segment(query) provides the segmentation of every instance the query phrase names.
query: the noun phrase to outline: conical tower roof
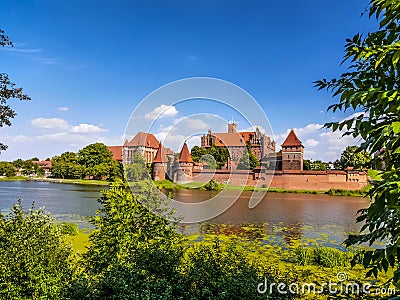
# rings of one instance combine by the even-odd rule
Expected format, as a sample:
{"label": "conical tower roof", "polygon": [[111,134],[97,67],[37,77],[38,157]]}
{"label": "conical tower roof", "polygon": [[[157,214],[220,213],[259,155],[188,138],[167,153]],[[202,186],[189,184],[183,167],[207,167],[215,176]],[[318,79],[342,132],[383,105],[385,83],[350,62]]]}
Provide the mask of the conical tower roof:
{"label": "conical tower roof", "polygon": [[281,146],[283,147],[298,146],[304,147],[299,139],[295,133],[294,130],[291,130],[289,134]]}
{"label": "conical tower roof", "polygon": [[179,158],[179,162],[193,162],[192,158],[191,156],[187,145],[186,142],[185,142],[180,153]]}
{"label": "conical tower roof", "polygon": [[153,161],[155,163],[161,163],[166,162],[168,161],[166,155],[165,150],[160,141],[159,144],[157,152],[155,157]]}

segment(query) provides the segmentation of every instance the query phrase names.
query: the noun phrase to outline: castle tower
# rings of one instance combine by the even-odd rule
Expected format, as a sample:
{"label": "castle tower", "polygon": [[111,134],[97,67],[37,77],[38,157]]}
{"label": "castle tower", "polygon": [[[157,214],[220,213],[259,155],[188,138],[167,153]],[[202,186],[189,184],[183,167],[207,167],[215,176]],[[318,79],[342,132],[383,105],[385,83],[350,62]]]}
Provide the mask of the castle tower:
{"label": "castle tower", "polygon": [[177,171],[176,169],[174,178],[176,182],[187,182],[192,180],[192,175],[194,163],[191,156],[187,145],[186,142],[185,142],[180,153],[177,163]]}
{"label": "castle tower", "polygon": [[286,139],[282,145],[282,170],[303,170],[303,161],[304,147],[293,130],[292,129]]}
{"label": "castle tower", "polygon": [[159,146],[156,155],[153,161],[153,171],[152,176],[153,180],[165,180],[166,176],[168,159],[161,143],[160,141]]}
{"label": "castle tower", "polygon": [[237,124],[233,122],[229,122],[228,125],[228,133],[236,133],[237,131]]}

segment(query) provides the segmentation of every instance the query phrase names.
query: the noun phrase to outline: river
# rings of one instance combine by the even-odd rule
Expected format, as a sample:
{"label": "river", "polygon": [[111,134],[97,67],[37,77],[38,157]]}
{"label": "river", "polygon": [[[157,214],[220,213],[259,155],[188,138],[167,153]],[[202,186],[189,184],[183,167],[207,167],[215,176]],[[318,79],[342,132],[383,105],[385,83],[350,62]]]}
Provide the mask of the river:
{"label": "river", "polygon": [[[361,227],[355,221],[356,213],[359,209],[367,207],[369,203],[368,199],[357,197],[333,196],[314,194],[268,193],[257,207],[253,209],[248,209],[248,202],[251,192],[244,192],[240,198],[224,213],[202,224],[186,225],[179,226],[180,231],[187,233],[202,233],[206,231],[219,232],[223,231],[238,234],[243,226],[250,224],[269,232],[274,232],[285,239],[293,237],[297,238],[323,240],[325,244],[339,245],[349,233],[356,231]],[[99,206],[96,200],[104,186],[81,185],[30,181],[2,181],[0,185],[0,208],[3,213],[9,211],[14,203],[20,198],[25,209],[30,208],[34,200],[35,208],[42,208],[54,216],[58,221],[70,221],[78,223],[80,227],[90,227],[86,217],[94,215]],[[174,198],[183,201],[187,199],[207,199],[216,192],[182,189],[174,191]]]}

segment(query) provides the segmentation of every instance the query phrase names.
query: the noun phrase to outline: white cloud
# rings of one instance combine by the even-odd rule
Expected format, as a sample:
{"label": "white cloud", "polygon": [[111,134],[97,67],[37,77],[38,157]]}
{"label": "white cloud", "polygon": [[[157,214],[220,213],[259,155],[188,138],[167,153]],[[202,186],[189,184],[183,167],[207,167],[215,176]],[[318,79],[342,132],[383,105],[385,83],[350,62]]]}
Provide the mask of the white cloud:
{"label": "white cloud", "polygon": [[58,107],[57,110],[60,111],[67,111],[70,109],[68,107],[64,106],[60,107]]}
{"label": "white cloud", "polygon": [[[358,145],[362,142],[362,138],[354,138],[351,136],[342,136],[345,131],[336,131],[334,132],[329,129],[323,128],[323,125],[315,123],[310,123],[303,127],[293,129],[305,147],[304,156],[307,159],[314,159],[312,160],[320,159],[324,161],[334,161],[339,158],[344,149],[348,146],[353,145]],[[291,129],[287,129],[284,133],[277,135],[277,145],[281,144],[287,136]],[[344,121],[359,116],[364,113],[355,113],[341,120]],[[276,149],[280,151],[280,148]]]}
{"label": "white cloud", "polygon": [[307,147],[313,147],[317,146],[320,142],[314,139],[307,139],[303,144]]}
{"label": "white cloud", "polygon": [[31,137],[23,135],[19,135],[15,137],[14,136],[11,140],[14,142],[21,143],[31,143],[34,139]]}
{"label": "white cloud", "polygon": [[[35,53],[42,52],[42,49],[38,48],[34,48],[30,49],[26,48],[12,47],[8,47],[3,49],[13,52],[28,53]],[[23,45],[27,45],[25,44],[20,44]]]}
{"label": "white cloud", "polygon": [[77,133],[86,133],[84,134],[91,133],[99,133],[108,131],[104,129],[95,125],[89,124],[81,124],[71,127],[70,132]]}
{"label": "white cloud", "polygon": [[[257,127],[261,133],[266,133],[266,131],[264,127],[260,125],[255,125],[253,126],[241,129],[238,129],[238,131],[250,132],[251,131],[256,131]],[[268,136],[268,133],[267,134]]]}
{"label": "white cloud", "polygon": [[53,58],[41,58],[37,59],[40,60],[38,61],[44,64],[53,64],[57,62],[57,60]]}
{"label": "white cloud", "polygon": [[59,118],[36,118],[31,121],[31,124],[35,127],[39,128],[54,129],[68,129],[70,126],[68,122],[63,119]]}
{"label": "white cloud", "polygon": [[166,105],[162,104],[154,109],[154,110],[146,114],[145,113],[145,118],[148,119],[152,120],[158,118],[169,117],[173,117],[177,115],[179,113],[178,112],[174,106]]}

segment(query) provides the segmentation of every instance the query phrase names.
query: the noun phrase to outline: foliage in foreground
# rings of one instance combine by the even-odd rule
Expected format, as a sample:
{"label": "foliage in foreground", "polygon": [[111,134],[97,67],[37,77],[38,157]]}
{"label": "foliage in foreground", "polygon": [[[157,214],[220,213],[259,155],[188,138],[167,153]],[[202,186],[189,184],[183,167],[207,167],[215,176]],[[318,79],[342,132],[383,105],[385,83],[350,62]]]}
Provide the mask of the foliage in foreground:
{"label": "foliage in foreground", "polygon": [[[91,245],[81,261],[81,272],[75,280],[71,290],[72,298],[87,299],[241,299],[249,297],[257,299],[256,287],[260,279],[258,269],[248,262],[242,249],[236,248],[234,244],[221,245],[217,240],[210,244],[201,244],[189,245],[185,237],[175,232],[175,226],[160,216],[154,214],[145,207],[159,208],[159,213],[169,215],[170,211],[161,209],[163,203],[154,187],[148,186],[133,195],[122,182],[117,182],[104,192],[100,202],[103,207],[92,220],[97,229],[90,235]],[[150,200],[145,206],[142,203]]]}
{"label": "foliage in foreground", "polygon": [[70,243],[67,243],[60,226],[54,223],[54,219],[40,211],[32,209],[25,213],[20,203],[13,207],[9,214],[0,214],[0,299],[61,299],[66,297],[66,290],[72,278],[72,249]]}
{"label": "foliage in foreground", "polygon": [[377,275],[380,271],[387,272],[390,267],[396,268],[393,279],[395,284],[400,288],[400,228],[399,224],[400,214],[400,124],[399,64],[400,54],[400,2],[391,0],[372,0],[368,8],[369,16],[375,16],[380,22],[379,30],[364,35],[358,34],[347,40],[344,59],[351,62],[350,70],[336,79],[317,81],[316,86],[320,89],[326,89],[332,91],[334,97],[339,96],[339,101],[328,108],[334,111],[338,110],[342,111],[353,110],[358,112],[345,121],[328,123],[326,127],[336,130],[346,130],[345,135],[362,138],[365,142],[361,145],[362,149],[367,151],[371,154],[380,153],[378,157],[373,163],[384,171],[380,175],[380,179],[374,181],[373,185],[369,192],[372,202],[369,208],[360,210],[357,222],[365,222],[359,235],[351,235],[345,242],[347,246],[364,243],[372,244],[376,241],[384,241],[387,246],[383,249],[370,250],[363,253],[363,265],[370,269],[367,275]]}
{"label": "foliage in foreground", "polygon": [[[143,204],[147,200],[146,207],[166,215],[172,212],[163,208],[157,193],[152,186],[142,186],[140,192],[133,195],[122,182],[117,182],[104,192],[100,201],[103,207],[92,220],[97,227],[90,235],[91,242],[85,254],[78,254],[78,261],[72,259],[70,245],[65,244],[66,236],[62,233],[71,234],[72,224],[55,224],[51,218],[40,211],[23,212],[18,204],[9,215],[2,217],[0,236],[0,267],[0,298],[5,299],[290,299],[294,298],[311,299],[326,299],[329,291],[319,294],[280,294],[275,287],[271,293],[258,294],[257,287],[266,281],[270,284],[315,283],[317,291],[325,281],[335,280],[338,271],[346,271],[350,282],[359,282],[365,273],[360,265],[351,270],[349,262],[353,254],[326,247],[298,247],[294,244],[285,250],[278,245],[263,243],[270,238],[262,233],[263,226],[240,227],[235,235],[226,225],[218,226],[219,230],[212,230],[203,236],[185,236],[178,234],[175,225],[147,210]],[[348,295],[344,294],[344,298],[371,299],[371,296]],[[387,280],[380,278],[378,282],[364,281],[376,285]]]}

